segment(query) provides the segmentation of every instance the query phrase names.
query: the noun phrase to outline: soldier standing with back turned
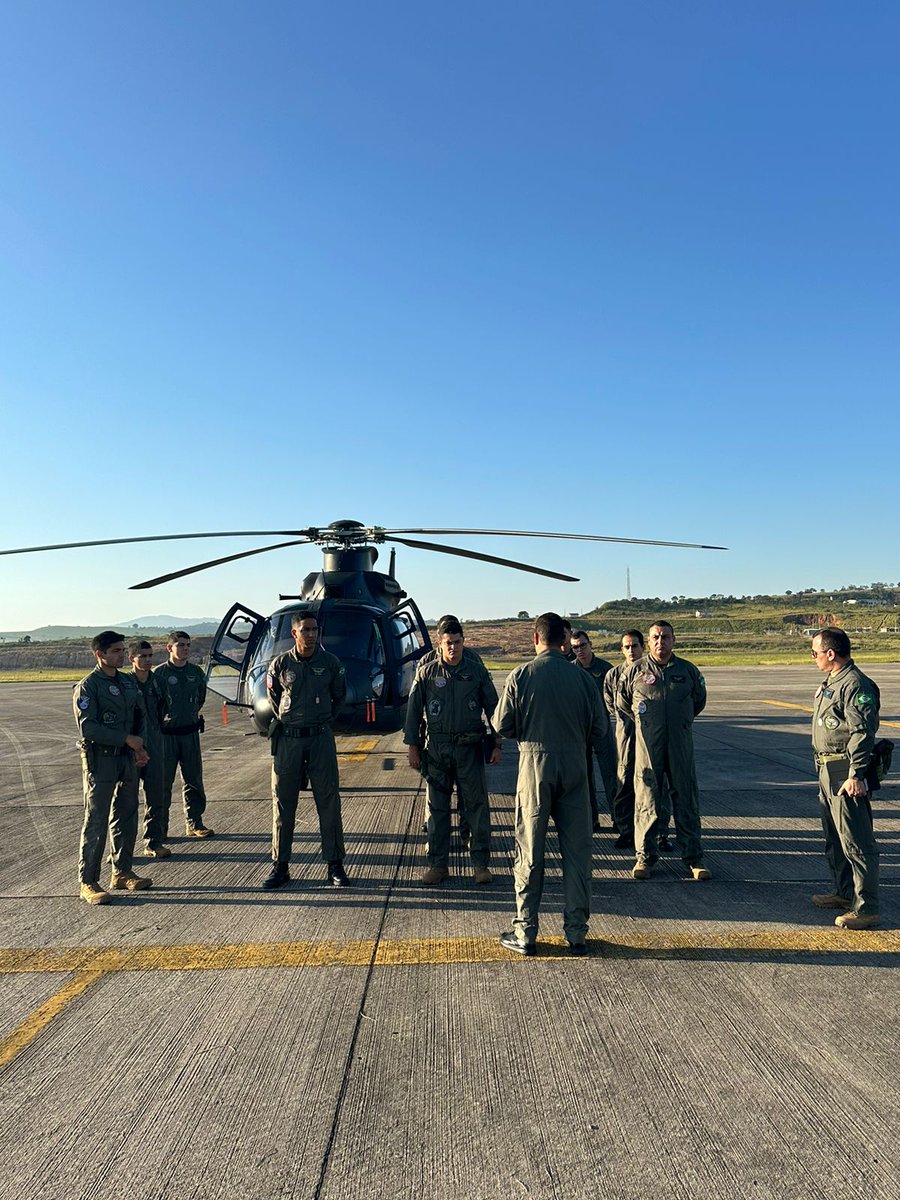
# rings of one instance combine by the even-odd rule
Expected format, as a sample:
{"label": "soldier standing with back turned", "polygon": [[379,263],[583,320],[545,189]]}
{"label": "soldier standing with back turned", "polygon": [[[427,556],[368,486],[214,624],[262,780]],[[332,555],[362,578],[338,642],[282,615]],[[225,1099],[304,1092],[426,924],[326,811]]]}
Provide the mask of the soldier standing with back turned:
{"label": "soldier standing with back turned", "polygon": [[112,842],[112,863],[111,888],[138,891],[151,887],[151,879],[134,874],[132,866],[138,819],[138,769],[149,761],[141,735],[144,722],[143,700],[134,679],[122,672],[126,654],[124,636],[109,630],[96,635],[91,644],[98,665],[74,688],[73,709],[81,736],[84,792],[84,815],[79,854],[80,897],[90,904],[107,904],[111,896],[98,884],[108,828]]}
{"label": "soldier standing with back turned", "polygon": [[535,954],[544,877],[545,841],[551,816],[556,826],[562,865],[564,900],[564,930],[572,955],[585,955],[591,895],[592,837],[585,746],[597,740],[603,729],[598,689],[584,671],[572,669],[563,654],[564,625],[558,614],[545,612],[534,623],[535,659],[509,673],[494,719],[494,727],[502,737],[516,739],[520,745],[516,796],[514,877],[517,909],[512,930],[501,934],[500,943],[506,949],[528,956]]}

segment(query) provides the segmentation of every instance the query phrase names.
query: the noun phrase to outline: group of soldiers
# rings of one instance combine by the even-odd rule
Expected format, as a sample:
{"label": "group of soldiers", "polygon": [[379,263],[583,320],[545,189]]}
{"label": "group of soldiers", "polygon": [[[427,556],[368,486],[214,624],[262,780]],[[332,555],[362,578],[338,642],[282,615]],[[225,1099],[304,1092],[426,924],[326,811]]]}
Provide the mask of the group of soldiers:
{"label": "group of soldiers", "polygon": [[[145,798],[145,857],[163,859],[172,855],[166,843],[173,785],[179,766],[182,773],[186,837],[211,838],[215,833],[202,822],[207,800],[203,785],[200,736],[204,724],[201,712],[206,696],[205,673],[189,660],[191,638],[185,631],[173,631],[167,640],[168,660],[152,670],[153,649],[149,642],[137,640],[127,648],[123,635],[105,630],[91,641],[97,665],[73,690],[73,707],[81,738],[85,809],[79,856],[80,897],[93,905],[107,903],[110,895],[99,883],[109,826],[112,867],[110,889],[140,891],[151,887],[152,879],[134,873],[133,860],[138,828],[139,785],[143,782]],[[123,671],[126,655],[130,659],[131,671]]]}
{"label": "group of soldiers", "polygon": [[[514,875],[516,915],[500,944],[516,953],[535,955],[548,823],[555,823],[562,863],[565,937],[574,956],[586,953],[593,832],[601,827],[592,760],[596,757],[620,850],[634,850],[633,878],[646,880],[669,842],[670,819],[686,869],[694,881],[712,878],[704,861],[692,725],[706,703],[706,682],[697,667],[674,653],[675,633],[669,621],[654,621],[645,636],[634,628],[621,635],[622,662],[617,667],[593,654],[589,636],[555,613],[545,613],[534,622],[535,659],[510,673],[500,697],[480,656],[465,646],[463,626],[451,613],[439,619],[435,648],[418,661],[404,733],[410,765],[421,772],[426,784],[427,849],[422,884],[437,887],[449,877],[452,794],[457,791],[461,828],[477,884],[490,884],[491,825],[485,767],[500,762],[502,739],[518,740]],[[138,815],[138,779],[144,782],[146,854],[164,859],[174,777],[182,767],[187,836],[207,837],[199,739],[206,688],[203,672],[188,661],[191,640],[184,631],[170,634],[167,661],[151,672],[152,647],[137,641],[128,650],[133,671],[124,673],[124,637],[108,630],[93,640],[98,667],[75,688],[74,710],[82,735],[86,805],[79,866],[82,898],[93,904],[110,899],[98,882],[108,823],[111,831],[112,889],[142,890],[152,883],[132,870]],[[819,800],[833,891],[812,897],[816,906],[842,910],[835,923],[854,930],[878,924],[878,864],[869,797],[880,700],[877,686],[854,665],[845,631],[826,627],[812,641],[812,656],[827,678],[817,692],[812,740],[819,772]],[[274,717],[270,732],[273,808],[272,870],[262,887],[272,889],[287,885],[299,791],[310,787],[319,819],[322,855],[332,886],[347,887],[337,756],[331,725],[347,694],[343,664],[319,644],[316,615],[301,611],[292,620],[293,649],[271,660],[266,683]]]}

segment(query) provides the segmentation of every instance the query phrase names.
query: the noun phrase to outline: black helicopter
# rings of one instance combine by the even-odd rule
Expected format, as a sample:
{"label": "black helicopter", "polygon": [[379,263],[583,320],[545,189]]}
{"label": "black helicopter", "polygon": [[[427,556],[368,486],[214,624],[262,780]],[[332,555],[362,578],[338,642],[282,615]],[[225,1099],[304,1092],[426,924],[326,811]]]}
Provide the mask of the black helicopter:
{"label": "black helicopter", "polygon": [[120,538],[0,551],[1,555],[95,546],[215,537],[282,536],[292,539],[215,559],[132,585],[132,590],[143,590],[219,565],[292,545],[319,544],[324,552],[323,570],[306,575],[298,595],[280,595],[288,603],[267,617],[237,603],[225,615],[214,638],[207,665],[208,685],[230,705],[248,710],[259,733],[265,734],[273,717],[264,682],[271,658],[293,647],[290,622],[296,612],[316,615],[322,645],[340,658],[346,667],[348,690],[346,702],[333,727],[340,733],[386,733],[401,729],[418,660],[431,648],[429,633],[417,604],[400,586],[395,576],[395,551],[392,547],[387,575],[374,569],[380,544],[391,542],[414,548],[474,559],[568,582],[578,582],[576,577],[512,560],[457,547],[398,536],[407,534],[534,537],[703,549],[725,549],[717,546],[594,535],[479,529],[388,529],[343,519],[326,526],[294,531],[240,531]]}

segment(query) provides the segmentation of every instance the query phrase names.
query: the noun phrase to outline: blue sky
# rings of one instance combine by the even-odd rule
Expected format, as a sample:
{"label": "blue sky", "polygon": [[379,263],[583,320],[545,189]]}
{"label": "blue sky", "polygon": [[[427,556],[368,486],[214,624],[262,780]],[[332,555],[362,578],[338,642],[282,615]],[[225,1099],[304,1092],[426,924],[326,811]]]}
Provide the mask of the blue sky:
{"label": "blue sky", "polygon": [[[900,8],[894,3],[569,3],[266,3],[63,3],[6,6],[0,18],[0,547],[197,530],[299,528],[350,516],[367,524],[559,530],[725,544],[729,554],[501,539],[449,540],[580,576],[572,586],[400,548],[397,574],[429,615],[451,610],[472,618],[553,607],[577,612],[624,593],[628,565],[635,595],[750,593],[900,579],[896,548],[900,281],[898,140]],[[321,561],[317,549],[277,551],[139,594],[126,591],[135,581],[244,547],[232,540],[0,558],[0,630],[50,623],[104,623],[151,611],[216,616],[236,598],[267,612]]]}

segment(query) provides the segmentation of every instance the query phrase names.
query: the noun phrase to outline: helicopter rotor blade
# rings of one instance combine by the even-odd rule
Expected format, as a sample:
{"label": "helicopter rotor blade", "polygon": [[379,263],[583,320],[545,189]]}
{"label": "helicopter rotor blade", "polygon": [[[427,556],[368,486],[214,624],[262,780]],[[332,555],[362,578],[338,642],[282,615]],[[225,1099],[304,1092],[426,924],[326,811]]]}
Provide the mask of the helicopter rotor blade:
{"label": "helicopter rotor blade", "polygon": [[409,547],[438,552],[495,564],[547,577],[569,582],[579,582],[578,578],[508,559],[456,547],[441,545],[399,537],[386,536],[385,540],[399,543]]}
{"label": "helicopter rotor blade", "polygon": [[291,546],[306,544],[311,544],[310,538],[299,539],[267,546],[215,559],[173,572],[130,586],[129,590],[141,590],[149,588],[213,567],[248,557]]}
{"label": "helicopter rotor blade", "polygon": [[547,532],[476,529],[408,529],[384,530],[385,534],[469,535],[538,537],[571,540],[585,540],[598,542],[619,543],[680,548],[690,548],[708,550],[727,550],[727,547],[701,544],[610,536]]}
{"label": "helicopter rotor blade", "polygon": [[0,550],[0,556],[77,548],[111,545],[118,545],[176,540],[198,539],[203,538],[266,536],[299,537],[309,534],[310,530],[296,530],[292,531],[231,531],[188,533],[173,535],[157,535],[97,540]]}

